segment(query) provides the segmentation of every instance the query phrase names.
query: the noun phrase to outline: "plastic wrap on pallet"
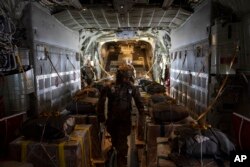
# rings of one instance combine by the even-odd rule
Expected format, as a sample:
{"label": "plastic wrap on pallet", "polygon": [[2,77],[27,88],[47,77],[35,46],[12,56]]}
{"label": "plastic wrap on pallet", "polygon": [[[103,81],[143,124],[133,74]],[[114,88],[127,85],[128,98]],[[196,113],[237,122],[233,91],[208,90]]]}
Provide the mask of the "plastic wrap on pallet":
{"label": "plastic wrap on pallet", "polygon": [[31,163],[36,167],[56,167],[54,166],[61,167],[73,166],[76,167],[83,167],[81,166],[90,167],[91,165],[91,144],[90,133],[91,125],[78,125],[69,137],[68,139],[62,140],[55,142],[51,143],[47,142],[38,142],[27,140],[23,137],[21,137],[10,143],[9,148],[9,155],[11,159],[18,161],[27,162]]}
{"label": "plastic wrap on pallet", "polygon": [[[157,156],[156,161],[157,159],[157,167],[172,167],[181,166],[185,167],[196,166],[202,166],[201,163],[202,162],[204,166],[215,167],[219,166],[214,160],[213,158],[207,158],[203,157],[202,159],[195,158],[187,155],[183,155],[178,153],[172,153],[171,142],[168,141],[168,138],[163,137],[159,137],[158,139],[157,137]],[[228,166],[228,161],[225,161],[223,162],[225,166]]]}
{"label": "plastic wrap on pallet", "polygon": [[229,161],[224,161],[223,164],[219,164],[212,158],[205,158],[199,159],[193,158],[189,156],[182,155],[177,153],[173,153],[172,155],[171,153],[169,158],[177,165],[175,166],[190,167],[198,167],[202,166],[211,167],[217,167],[222,166],[229,167]]}

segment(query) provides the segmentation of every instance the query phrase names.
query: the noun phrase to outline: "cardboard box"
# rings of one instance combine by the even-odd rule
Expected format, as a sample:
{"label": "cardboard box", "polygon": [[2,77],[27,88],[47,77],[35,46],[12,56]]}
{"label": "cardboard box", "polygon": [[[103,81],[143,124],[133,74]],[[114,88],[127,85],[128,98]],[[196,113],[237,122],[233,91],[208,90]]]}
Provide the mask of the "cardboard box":
{"label": "cardboard box", "polygon": [[146,167],[156,167],[157,163],[156,155],[157,151],[157,147],[155,146],[146,146]]}
{"label": "cardboard box", "polygon": [[171,151],[171,146],[169,145],[168,138],[164,137],[158,137],[157,140],[157,165],[158,167],[169,166],[169,167],[176,166],[173,162],[168,159],[168,157],[172,150]]}
{"label": "cardboard box", "polygon": [[196,121],[191,117],[189,116],[184,119],[180,121],[173,123],[159,124],[154,122],[151,117],[146,117],[145,124],[144,135],[144,139],[147,145],[151,145],[156,146],[156,138],[159,137],[168,137],[173,134],[174,131],[180,127],[190,125]]}
{"label": "cardboard box", "polygon": [[168,139],[165,137],[157,137],[157,145],[147,145],[146,148],[146,153],[147,167],[158,167],[164,165],[162,164],[166,164],[170,165],[174,163],[167,162],[165,161],[165,158],[169,157],[168,156],[167,154],[171,153],[170,152],[168,145],[166,145],[166,143]]}
{"label": "cardboard box", "polygon": [[66,139],[60,141],[50,142],[40,142],[28,140],[23,137],[17,139],[10,143],[9,150],[10,158],[17,161],[27,162],[31,163],[36,167],[56,167],[54,166],[63,167],[91,167],[91,142],[90,133],[91,125],[77,125],[71,135]]}
{"label": "cardboard box", "polygon": [[171,152],[171,148],[168,142],[168,138],[164,137],[158,137],[157,140],[157,157],[162,158],[167,158],[168,156]]}
{"label": "cardboard box", "polygon": [[103,157],[102,155],[101,146],[101,141],[99,132],[100,132],[99,122],[98,121],[97,116],[93,115],[70,115],[75,118],[76,124],[86,124],[91,125],[90,134],[91,134],[92,152],[92,156],[91,158],[95,159],[99,159]]}
{"label": "cardboard box", "polygon": [[146,152],[147,156],[146,154],[147,167],[156,167],[157,165],[157,137],[169,137],[173,131],[176,125],[174,124],[159,125],[148,121],[146,124],[145,134]]}
{"label": "cardboard box", "polygon": [[159,137],[169,137],[174,130],[178,125],[174,124],[163,124],[161,125],[150,122],[149,121],[146,125],[145,134],[145,141],[148,146],[156,146],[157,144],[156,140],[158,136]]}
{"label": "cardboard box", "polygon": [[76,125],[77,124],[91,124],[93,129],[93,131],[99,132],[100,126],[99,128],[99,123],[96,115],[83,115],[80,114],[76,115],[70,115],[75,118]]}

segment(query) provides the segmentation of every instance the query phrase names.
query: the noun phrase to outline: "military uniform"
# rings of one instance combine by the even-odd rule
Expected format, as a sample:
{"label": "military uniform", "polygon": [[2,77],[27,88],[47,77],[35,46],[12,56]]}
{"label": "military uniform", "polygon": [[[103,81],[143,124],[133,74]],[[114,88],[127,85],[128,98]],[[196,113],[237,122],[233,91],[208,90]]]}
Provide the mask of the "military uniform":
{"label": "military uniform", "polygon": [[96,80],[96,71],[94,67],[90,65],[88,65],[84,66],[81,70],[82,76],[83,77],[82,80],[83,78],[86,82],[88,86],[89,85],[92,83],[95,78]]}
{"label": "military uniform", "polygon": [[104,88],[101,93],[98,106],[98,117],[100,122],[104,122],[105,120],[104,112],[106,97],[108,98],[108,117],[106,122],[107,130],[110,133],[113,147],[115,147],[117,151],[117,158],[118,166],[125,166],[127,161],[126,157],[128,149],[127,141],[127,137],[131,131],[131,118],[132,102],[132,98],[133,98],[140,114],[143,114],[144,108],[138,89],[130,82],[125,82],[117,83],[117,82],[105,87]]}

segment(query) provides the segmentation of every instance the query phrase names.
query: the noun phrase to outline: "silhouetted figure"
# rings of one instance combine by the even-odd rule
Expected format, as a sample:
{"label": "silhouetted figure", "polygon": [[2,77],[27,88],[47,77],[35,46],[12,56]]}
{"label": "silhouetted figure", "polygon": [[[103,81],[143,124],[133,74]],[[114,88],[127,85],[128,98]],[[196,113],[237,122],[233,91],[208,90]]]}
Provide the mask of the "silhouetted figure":
{"label": "silhouetted figure", "polygon": [[[106,122],[107,130],[111,136],[112,143],[113,147],[115,147],[117,151],[117,166],[122,167],[126,166],[127,160],[126,156],[127,156],[128,147],[127,142],[127,137],[131,131],[131,120],[132,102],[132,98],[133,98],[138,109],[140,115],[142,115],[144,111],[144,107],[141,99],[139,91],[133,84],[133,69],[126,65],[122,65],[124,66],[119,67],[117,71],[116,77],[116,81],[105,87],[102,91],[99,99],[98,110],[98,117],[100,122],[102,123]],[[108,99],[108,117],[105,121],[105,115],[104,115],[106,96]]]}

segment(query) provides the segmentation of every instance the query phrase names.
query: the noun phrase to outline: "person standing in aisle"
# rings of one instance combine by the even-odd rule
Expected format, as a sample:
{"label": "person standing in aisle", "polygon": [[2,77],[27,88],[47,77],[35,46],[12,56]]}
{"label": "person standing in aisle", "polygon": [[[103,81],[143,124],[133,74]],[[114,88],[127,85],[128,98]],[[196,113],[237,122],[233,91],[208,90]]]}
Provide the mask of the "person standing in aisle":
{"label": "person standing in aisle", "polygon": [[[112,145],[117,151],[117,165],[120,167],[125,167],[127,163],[127,158],[126,158],[128,150],[127,140],[127,136],[129,136],[131,131],[131,119],[132,103],[132,99],[134,99],[137,108],[139,112],[139,118],[144,112],[144,106],[142,102],[139,90],[133,85],[134,79],[133,69],[127,65],[123,65],[118,68],[116,75],[116,81],[105,87],[102,91],[99,99],[98,108],[98,118],[101,123],[106,125],[108,133],[111,135],[111,139]],[[108,115],[107,121],[105,118],[105,102],[107,97],[108,99],[108,112],[107,117]],[[139,120],[138,131],[142,131],[142,126]]]}

